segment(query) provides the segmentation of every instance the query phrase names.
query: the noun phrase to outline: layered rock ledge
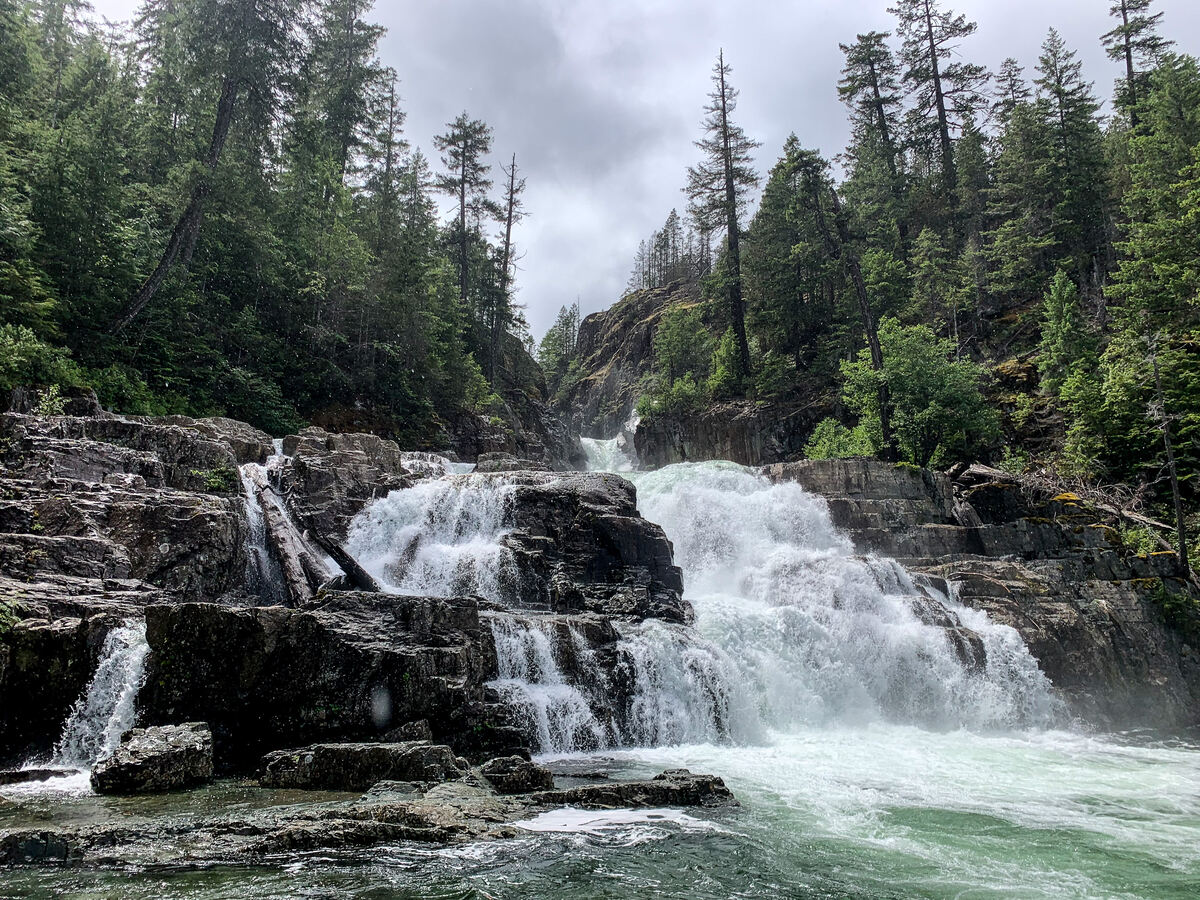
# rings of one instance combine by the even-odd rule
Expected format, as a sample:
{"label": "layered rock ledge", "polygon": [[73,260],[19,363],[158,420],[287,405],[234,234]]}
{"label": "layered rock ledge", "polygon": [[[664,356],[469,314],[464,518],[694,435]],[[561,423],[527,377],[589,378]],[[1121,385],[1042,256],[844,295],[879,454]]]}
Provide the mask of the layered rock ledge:
{"label": "layered rock ledge", "polygon": [[1172,619],[1168,606],[1173,595],[1195,603],[1196,589],[1178,568],[1173,554],[1136,555],[1122,545],[1111,514],[1071,494],[1059,494],[998,471],[974,466],[956,477],[867,459],[809,461],[771,465],[763,472],[776,481],[792,481],[826,498],[834,524],[847,531],[860,551],[894,557],[912,572],[935,580],[964,605],[987,612],[993,621],[1016,628],[1047,677],[1079,718],[1096,726],[1187,728],[1200,721],[1200,630],[1195,622]]}

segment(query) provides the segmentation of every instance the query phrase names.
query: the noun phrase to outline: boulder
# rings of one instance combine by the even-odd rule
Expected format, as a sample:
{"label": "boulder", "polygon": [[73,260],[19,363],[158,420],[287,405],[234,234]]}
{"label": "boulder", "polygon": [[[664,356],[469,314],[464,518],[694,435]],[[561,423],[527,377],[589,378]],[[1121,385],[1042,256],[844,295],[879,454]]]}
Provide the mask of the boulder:
{"label": "boulder", "polygon": [[459,778],[463,773],[450,747],[422,742],[398,743],[338,743],[318,744],[299,749],[272,752],[262,759],[258,780],[263,787],[314,790],[364,791],[382,781],[401,781],[436,783]]}
{"label": "boulder", "polygon": [[192,786],[211,780],[213,773],[213,739],[208,724],[194,722],[185,724],[134,729],[125,736],[114,754],[96,765],[91,774],[92,788],[102,794],[160,793]]}
{"label": "boulder", "polygon": [[547,769],[519,756],[511,756],[492,759],[479,768],[481,773],[499,794],[527,794],[539,791],[551,790],[555,787],[553,774]]}
{"label": "boulder", "polygon": [[152,606],[146,610],[147,636],[151,651],[140,703],[146,722],[161,723],[201,717],[212,724],[221,765],[241,765],[271,749],[327,741],[376,740],[402,724],[424,719],[440,739],[488,728],[483,685],[496,668],[490,630],[481,627],[477,601],[472,598],[426,598],[326,591],[309,608],[236,608],[202,603]]}
{"label": "boulder", "polygon": [[566,612],[587,611],[633,619],[658,618],[675,622],[690,622],[694,613],[682,596],[682,573],[673,563],[672,548],[661,527],[643,518],[637,511],[635,487],[625,479],[606,473],[547,474],[527,472],[507,476],[508,482],[516,484],[511,503],[512,531],[502,540],[513,552],[522,580],[517,606]]}
{"label": "boulder", "polygon": [[574,787],[562,790],[547,790],[530,795],[530,800],[541,805],[569,805],[587,808],[632,808],[686,806],[710,808],[737,805],[736,799],[720,777],[711,775],[696,775],[685,769],[666,770],[648,781],[630,782],[612,782]]}

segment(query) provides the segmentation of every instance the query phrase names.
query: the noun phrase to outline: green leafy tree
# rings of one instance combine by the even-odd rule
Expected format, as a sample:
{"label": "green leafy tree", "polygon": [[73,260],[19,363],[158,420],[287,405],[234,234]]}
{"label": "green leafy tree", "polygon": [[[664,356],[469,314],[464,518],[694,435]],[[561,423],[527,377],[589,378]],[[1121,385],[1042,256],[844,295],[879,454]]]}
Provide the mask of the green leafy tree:
{"label": "green leafy tree", "polygon": [[997,433],[997,415],[985,402],[980,390],[981,370],[973,361],[957,358],[954,342],[937,336],[923,325],[903,326],[891,317],[880,322],[879,333],[884,363],[882,372],[875,370],[868,351],[861,351],[857,359],[843,364],[843,401],[860,419],[876,448],[882,444],[879,414],[879,381],[886,381],[892,406],[891,425],[903,459],[917,465],[944,464],[969,458],[985,450]]}

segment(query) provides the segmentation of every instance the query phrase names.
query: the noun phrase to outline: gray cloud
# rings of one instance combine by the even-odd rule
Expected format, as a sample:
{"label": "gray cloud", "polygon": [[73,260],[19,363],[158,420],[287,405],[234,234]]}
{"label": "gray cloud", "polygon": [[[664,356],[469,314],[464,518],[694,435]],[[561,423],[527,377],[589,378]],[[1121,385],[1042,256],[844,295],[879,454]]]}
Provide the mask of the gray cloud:
{"label": "gray cloud", "polygon": [[[834,90],[842,60],[838,45],[870,29],[891,30],[886,0],[741,0],[586,0],[429,0],[377,4],[375,17],[390,29],[380,48],[385,62],[397,70],[408,114],[406,137],[433,157],[431,137],[463,109],[494,127],[496,165],[515,152],[527,180],[528,217],[518,233],[522,253],[518,300],[524,304],[535,335],[543,333],[561,305],[579,297],[585,312],[607,307],[620,296],[638,242],[661,224],[672,207],[682,208],[685,168],[697,158],[693,147],[717,49],[723,45],[741,95],[739,119],[748,132],[763,143],[758,163],[765,174],[790,131],[831,157],[840,151],[847,138],[845,115]],[[1098,37],[1111,27],[1107,0],[956,0],[951,5],[979,23],[979,32],[962,46],[962,53],[995,69],[1006,56],[1014,56],[1031,71],[1048,28],[1055,26],[1083,60],[1085,75],[1106,98],[1119,68],[1106,58]],[[1185,52],[1200,52],[1200,6],[1192,0],[1159,0],[1167,33]],[[94,0],[97,12],[115,19],[129,18],[133,0]]]}

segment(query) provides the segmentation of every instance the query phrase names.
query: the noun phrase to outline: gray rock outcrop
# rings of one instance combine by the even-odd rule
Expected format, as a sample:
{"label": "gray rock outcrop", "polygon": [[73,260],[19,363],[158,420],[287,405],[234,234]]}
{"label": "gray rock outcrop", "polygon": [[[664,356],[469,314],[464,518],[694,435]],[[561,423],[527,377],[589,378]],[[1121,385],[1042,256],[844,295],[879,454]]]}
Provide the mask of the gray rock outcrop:
{"label": "gray rock outcrop", "polygon": [[460,778],[465,773],[450,747],[424,742],[398,743],[339,743],[319,744],[292,750],[274,751],[263,758],[259,772],[259,782],[263,787],[364,792],[381,781],[402,781],[432,784]]}
{"label": "gray rock outcrop", "polygon": [[113,755],[99,762],[91,773],[91,784],[98,794],[160,793],[198,785],[212,778],[213,772],[213,738],[207,724],[191,722],[183,724],[134,729],[126,735]]}

